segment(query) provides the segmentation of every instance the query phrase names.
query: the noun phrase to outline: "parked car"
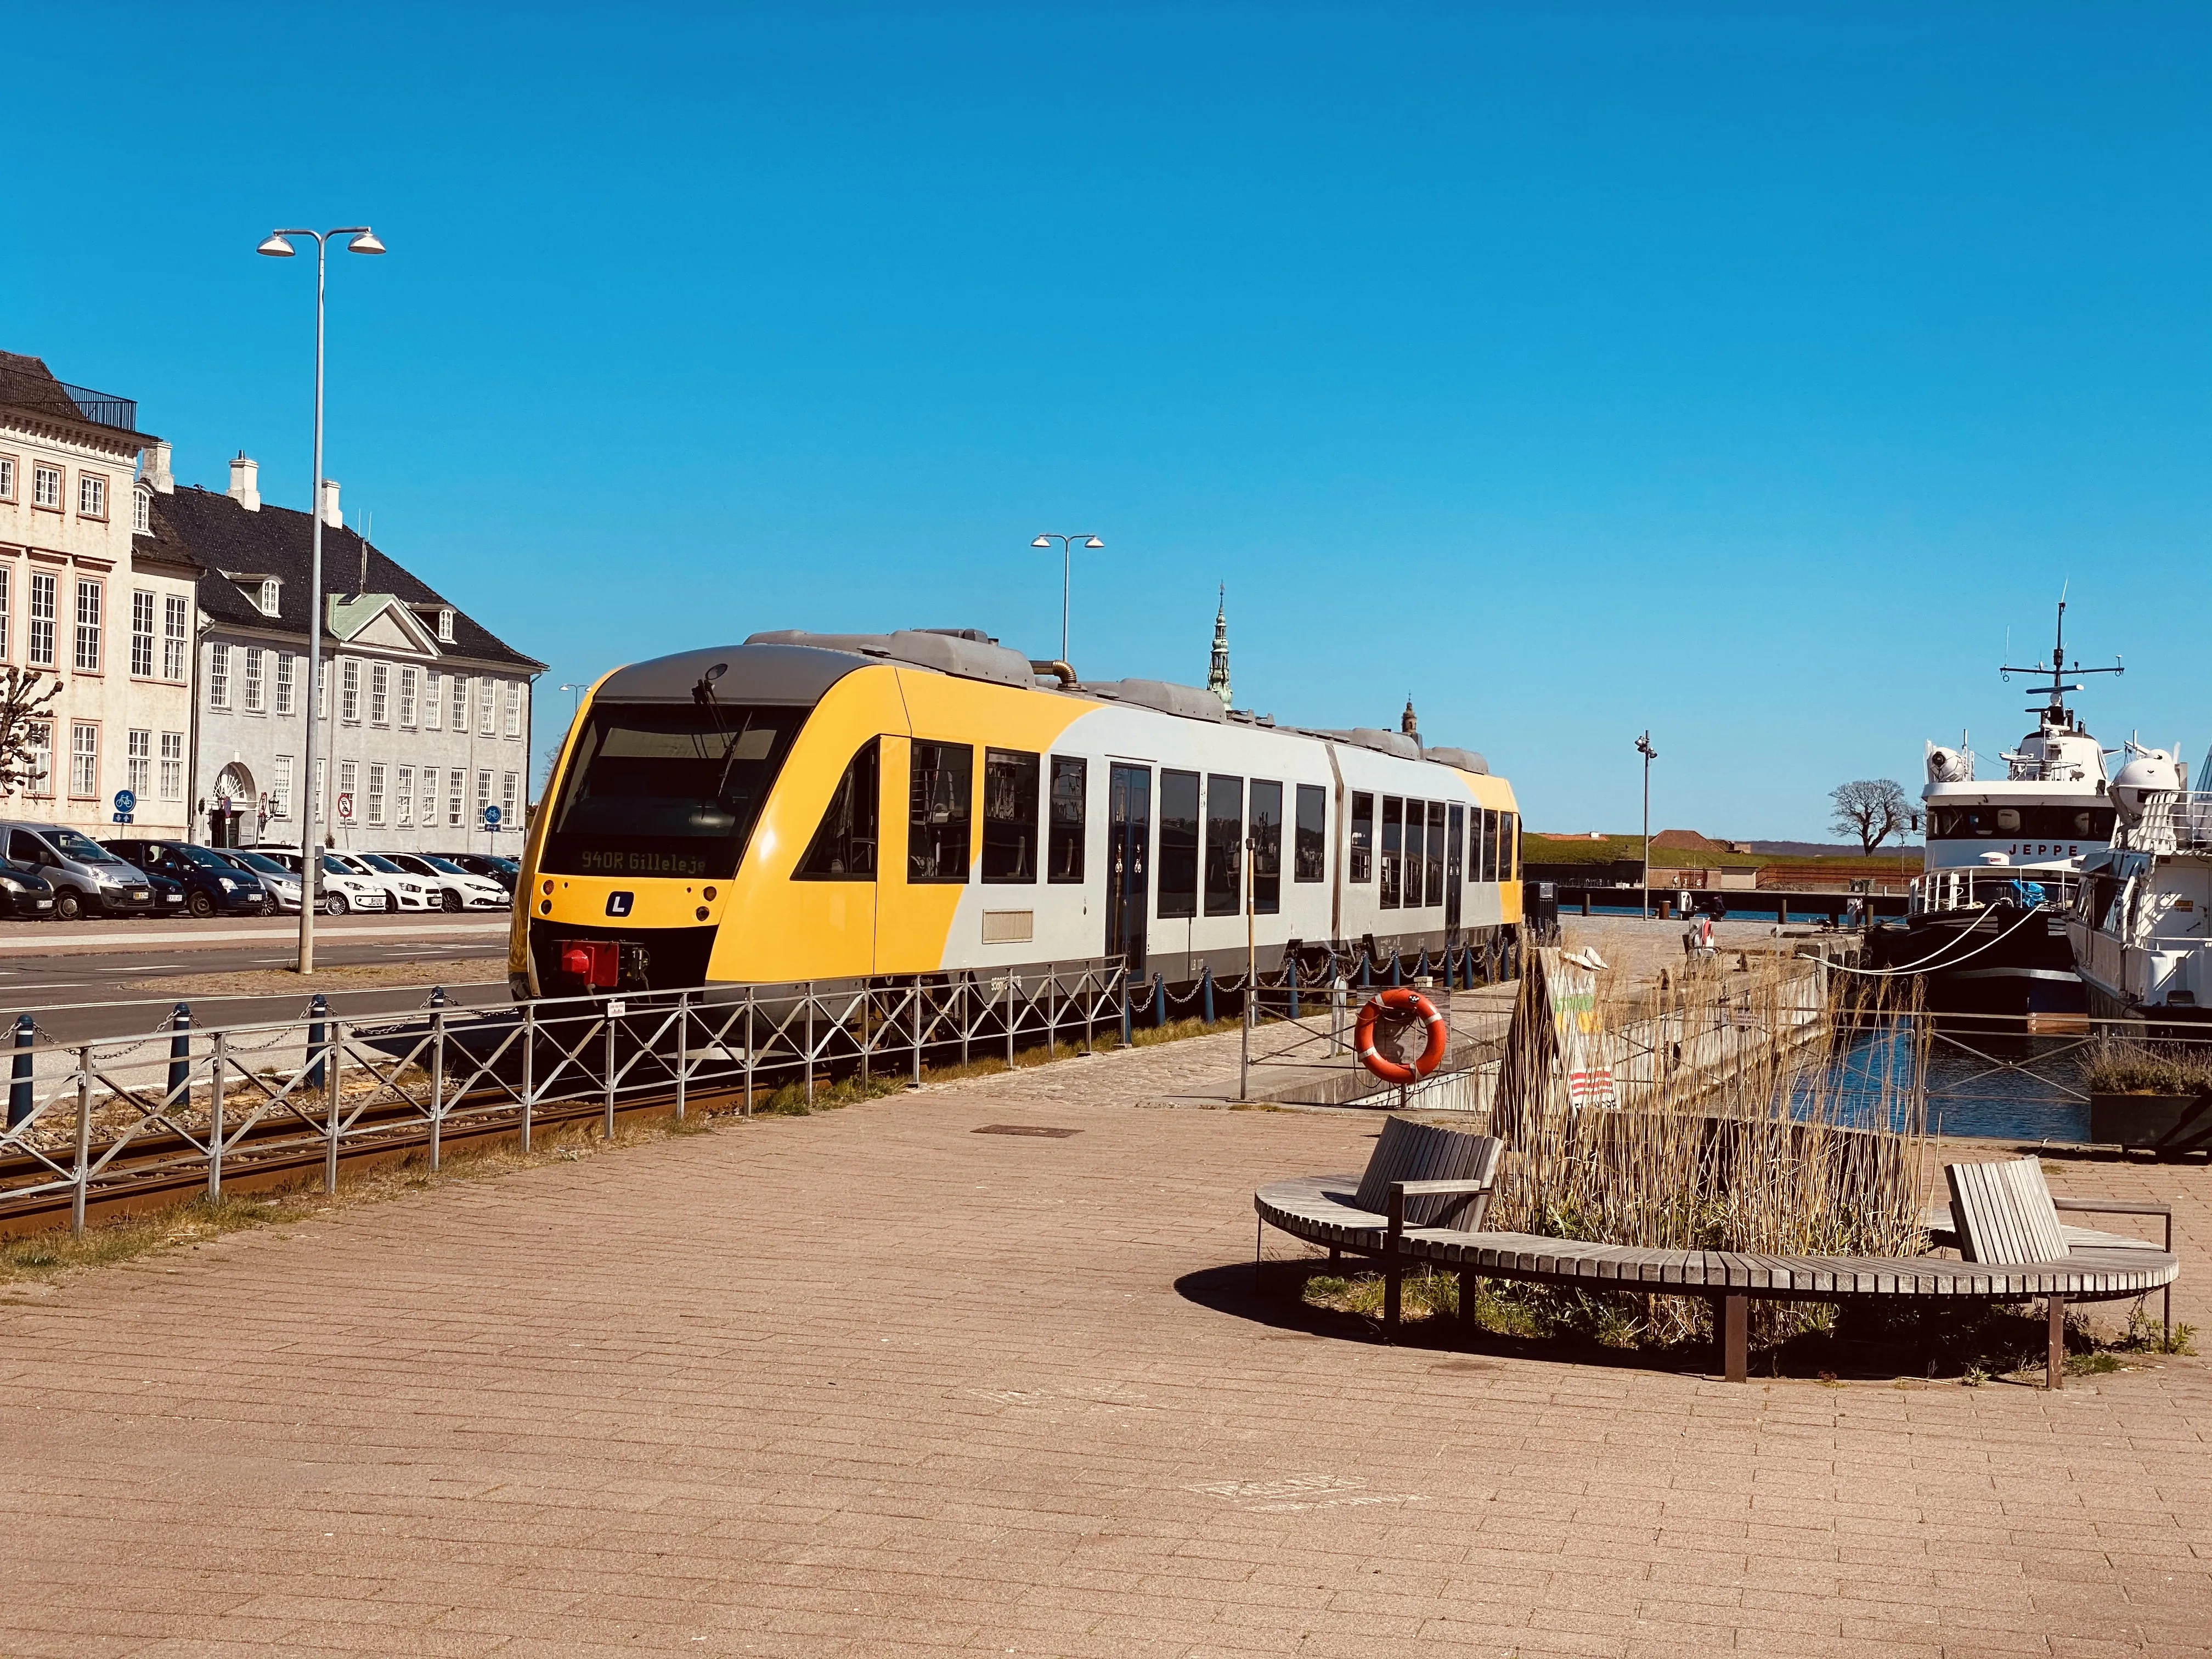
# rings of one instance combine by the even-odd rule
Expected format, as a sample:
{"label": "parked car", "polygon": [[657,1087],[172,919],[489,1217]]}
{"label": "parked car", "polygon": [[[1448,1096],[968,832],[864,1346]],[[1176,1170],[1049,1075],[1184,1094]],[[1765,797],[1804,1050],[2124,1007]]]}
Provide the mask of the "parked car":
{"label": "parked car", "polygon": [[275,914],[280,911],[297,912],[301,907],[301,880],[296,868],[280,862],[276,858],[252,848],[215,849],[219,856],[237,868],[254,873],[269,891],[271,905],[264,914]]}
{"label": "parked car", "polygon": [[396,865],[377,854],[334,851],[327,855],[364,878],[379,882],[392,894],[395,908],[404,910],[426,910],[441,904],[441,895],[435,892],[421,879],[404,872]]}
{"label": "parked car", "polygon": [[509,902],[510,890],[487,876],[473,873],[438,855],[391,852],[374,855],[426,883],[441,899],[447,912],[459,912],[468,908],[505,908]]}
{"label": "parked car", "polygon": [[[396,896],[381,879],[372,879],[338,862],[336,854],[324,854],[318,911],[321,914],[337,915],[354,911],[384,912],[397,908]],[[297,875],[304,866],[299,849],[264,844],[250,850],[274,860]]]}
{"label": "parked car", "polygon": [[498,882],[511,897],[519,878],[519,861],[498,855],[471,853],[445,853],[430,855],[443,859],[466,872],[483,876]]}
{"label": "parked car", "polygon": [[34,863],[14,860],[0,854],[0,913],[14,919],[35,920],[52,919],[55,905],[55,890]]}
{"label": "parked car", "polygon": [[154,890],[156,914],[166,915],[182,915],[186,912],[187,891],[184,884],[156,872],[146,872],[146,878]]}
{"label": "parked car", "polygon": [[155,911],[155,892],[143,872],[106,850],[75,829],[36,822],[10,821],[0,823],[9,860],[33,864],[54,889],[54,917],[72,921],[86,912],[110,915],[143,915]]}
{"label": "parked car", "polygon": [[149,875],[158,874],[183,885],[185,908],[194,917],[264,914],[270,907],[269,895],[257,875],[234,866],[213,849],[177,841],[116,837],[104,843],[112,853],[128,860]]}

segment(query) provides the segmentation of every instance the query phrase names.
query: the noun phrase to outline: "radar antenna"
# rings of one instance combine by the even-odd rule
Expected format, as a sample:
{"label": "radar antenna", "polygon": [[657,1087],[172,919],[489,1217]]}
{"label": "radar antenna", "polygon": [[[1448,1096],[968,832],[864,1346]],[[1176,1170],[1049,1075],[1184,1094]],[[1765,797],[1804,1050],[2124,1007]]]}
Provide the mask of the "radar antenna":
{"label": "radar antenna", "polygon": [[2035,695],[2048,700],[2041,705],[2028,705],[2027,713],[2045,713],[2053,725],[2070,724],[2071,717],[2063,702],[2065,693],[2084,690],[2082,684],[2067,684],[2069,675],[2124,674],[2124,667],[2117,653],[2113,666],[2083,669],[2077,660],[2069,665],[2065,662],[2063,642],[2063,622],[2067,602],[2063,595],[2057,605],[2056,641],[2049,666],[2039,660],[2031,668],[2004,665],[2000,672],[2008,681],[2014,673],[2032,674],[2049,681],[2034,686]]}

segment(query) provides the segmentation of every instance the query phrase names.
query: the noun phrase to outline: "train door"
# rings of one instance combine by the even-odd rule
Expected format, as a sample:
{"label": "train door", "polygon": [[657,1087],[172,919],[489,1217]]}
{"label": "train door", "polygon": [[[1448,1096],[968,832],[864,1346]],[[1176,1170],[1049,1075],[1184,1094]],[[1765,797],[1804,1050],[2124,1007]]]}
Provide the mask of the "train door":
{"label": "train door", "polygon": [[1447,837],[1445,892],[1445,923],[1448,934],[1455,934],[1462,924],[1462,896],[1466,818],[1465,808],[1455,803],[1449,806]]}
{"label": "train door", "polygon": [[1151,774],[1149,767],[1115,763],[1110,767],[1107,862],[1106,955],[1124,957],[1132,980],[1145,975],[1146,963],[1146,921],[1150,898],[1146,871],[1151,826]]}

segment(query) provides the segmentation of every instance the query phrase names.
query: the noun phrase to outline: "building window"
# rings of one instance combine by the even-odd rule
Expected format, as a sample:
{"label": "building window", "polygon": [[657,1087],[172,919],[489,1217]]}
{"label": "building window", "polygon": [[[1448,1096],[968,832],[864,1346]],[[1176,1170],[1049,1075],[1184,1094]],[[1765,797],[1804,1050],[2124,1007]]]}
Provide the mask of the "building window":
{"label": "building window", "polygon": [[461,769],[453,769],[448,772],[447,827],[459,828],[464,824],[465,805],[465,774]]}
{"label": "building window", "polygon": [[337,815],[342,822],[351,823],[355,818],[359,775],[359,763],[352,760],[340,761],[338,767]]}
{"label": "building window", "polygon": [[80,473],[78,510],[81,516],[104,520],[106,515],[106,480],[100,474]]}
{"label": "building window", "polygon": [[81,580],[76,583],[74,642],[74,664],[77,672],[89,673],[100,672],[102,594],[102,585],[97,581]]}
{"label": "building window", "polygon": [[151,760],[152,733],[150,730],[131,729],[127,732],[126,759],[126,788],[141,799],[150,798],[152,792]]}
{"label": "building window", "polygon": [[1283,785],[1279,782],[1255,779],[1250,787],[1251,896],[1255,914],[1271,915],[1279,912]]}
{"label": "building window", "polygon": [[873,880],[877,872],[880,740],[871,738],[862,745],[845,770],[809,846],[794,872],[795,879]]}
{"label": "building window", "polygon": [[414,768],[406,764],[397,767],[395,798],[395,827],[401,829],[412,828],[413,820]]}
{"label": "building window", "polygon": [[1087,765],[1084,759],[1055,756],[1051,758],[1048,812],[1048,880],[1058,884],[1080,883],[1084,880]]}
{"label": "building window", "polygon": [[162,678],[180,682],[185,676],[187,643],[190,618],[189,602],[185,596],[172,595],[165,600]]}
{"label": "building window", "polygon": [[498,683],[487,676],[478,681],[478,730],[481,736],[489,738],[495,735],[495,700]]}
{"label": "building window", "polygon": [[34,464],[33,505],[36,507],[60,511],[62,504],[63,474],[60,468]]}
{"label": "building window", "polygon": [[246,712],[261,713],[264,711],[264,652],[259,647],[246,647],[243,651],[243,708]]}
{"label": "building window", "polygon": [[422,720],[423,730],[440,731],[442,726],[442,692],[441,676],[436,670],[425,671]]}
{"label": "building window", "polygon": [[342,659],[340,664],[341,686],[341,718],[345,723],[358,724],[361,717],[361,684],[360,661],[349,657]]}
{"label": "building window", "polygon": [[27,660],[30,666],[52,668],[56,666],[58,577],[49,573],[33,572],[29,581],[29,618]]}
{"label": "building window", "polygon": [[72,726],[70,794],[73,799],[96,799],[99,793],[99,728],[97,725],[80,722]]}
{"label": "building window", "polygon": [[295,713],[294,658],[288,653],[276,653],[275,672],[275,713],[280,716],[289,716]]}
{"label": "building window", "polygon": [[0,662],[4,662],[8,657],[9,644],[9,625],[11,618],[11,566],[0,562]]}
{"label": "building window", "polygon": [[330,802],[327,787],[328,776],[328,763],[326,758],[319,757],[315,761],[313,789],[319,822],[325,827],[330,823]]}
{"label": "building window", "polygon": [[1200,775],[1195,773],[1163,769],[1160,776],[1160,819],[1158,858],[1158,915],[1162,919],[1193,917],[1197,912],[1200,830]]}
{"label": "building window", "polygon": [[154,672],[155,647],[155,596],[150,591],[139,590],[133,592],[131,602],[131,630],[130,672],[134,678],[151,678]]}
{"label": "building window", "polygon": [[160,799],[168,802],[181,801],[183,795],[185,734],[181,732],[162,732],[161,738]]}
{"label": "building window", "polygon": [[513,771],[504,771],[501,779],[501,826],[505,830],[520,829],[518,815],[519,775]]}
{"label": "building window", "polygon": [[134,505],[133,528],[135,533],[149,533],[150,530],[150,491],[142,487],[134,490]]}
{"label": "building window", "polygon": [[282,819],[290,817],[295,767],[295,757],[289,755],[279,755],[275,757],[275,766],[271,799],[271,816]]}
{"label": "building window", "polygon": [[403,729],[414,729],[417,723],[417,713],[419,676],[416,669],[411,666],[402,666],[398,676],[399,691],[398,723]]}
{"label": "building window", "polygon": [[468,730],[469,714],[469,682],[466,677],[456,675],[452,677],[449,692],[452,730],[457,733],[464,733]]}
{"label": "building window", "polygon": [[16,494],[17,462],[14,456],[0,456],[0,501],[14,502]]}
{"label": "building window", "polygon": [[385,821],[385,805],[386,768],[384,763],[371,763],[368,768],[367,823],[371,826],[381,827]]}
{"label": "building window", "polygon": [[229,646],[217,643],[210,646],[208,665],[208,707],[212,709],[227,709],[230,707]]}
{"label": "building window", "polygon": [[454,611],[448,607],[439,611],[437,621],[437,637],[442,642],[453,642],[454,639]]}
{"label": "building window", "polygon": [[521,738],[522,732],[521,711],[521,682],[507,682],[505,690],[505,737],[511,739]]}
{"label": "building window", "polygon": [[326,722],[330,715],[330,665],[327,660],[317,658],[313,670],[316,690],[316,719]]}
{"label": "building window", "polygon": [[1034,883],[1036,878],[1040,759],[1036,754],[994,749],[986,750],[984,781],[981,879],[987,883]]}
{"label": "building window", "polygon": [[476,828],[483,828],[485,823],[485,812],[491,804],[492,773],[488,769],[479,769],[476,775]]}
{"label": "building window", "polygon": [[1293,880],[1298,882],[1318,882],[1324,879],[1326,860],[1326,791],[1319,786],[1299,785],[1297,791],[1297,818],[1293,853]]}
{"label": "building window", "polygon": [[913,883],[964,884],[968,878],[971,854],[970,830],[973,750],[969,745],[916,740],[911,744],[908,879]]}
{"label": "building window", "polygon": [[52,764],[52,721],[34,720],[27,723],[26,793],[34,796],[50,796],[53,793]]}
{"label": "building window", "polygon": [[281,581],[273,578],[267,578],[259,582],[257,597],[257,606],[264,615],[273,617],[279,616],[281,607]]}
{"label": "building window", "polygon": [[370,722],[375,726],[389,726],[390,676],[389,665],[379,661],[370,665]]}

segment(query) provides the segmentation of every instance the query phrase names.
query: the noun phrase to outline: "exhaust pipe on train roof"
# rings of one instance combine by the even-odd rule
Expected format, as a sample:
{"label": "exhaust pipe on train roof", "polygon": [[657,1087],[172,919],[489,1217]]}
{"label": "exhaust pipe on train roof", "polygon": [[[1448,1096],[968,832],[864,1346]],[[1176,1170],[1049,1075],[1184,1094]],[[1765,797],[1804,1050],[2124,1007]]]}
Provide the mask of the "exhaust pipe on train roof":
{"label": "exhaust pipe on train roof", "polygon": [[1065,661],[1030,659],[1029,665],[1034,675],[1041,677],[1050,674],[1057,678],[1063,688],[1072,689],[1079,683],[1074,670]]}

